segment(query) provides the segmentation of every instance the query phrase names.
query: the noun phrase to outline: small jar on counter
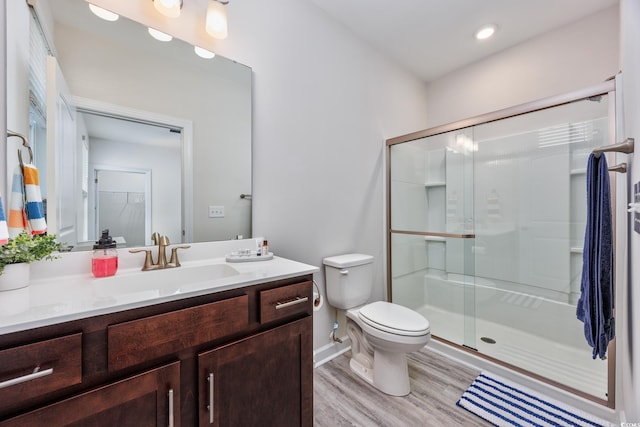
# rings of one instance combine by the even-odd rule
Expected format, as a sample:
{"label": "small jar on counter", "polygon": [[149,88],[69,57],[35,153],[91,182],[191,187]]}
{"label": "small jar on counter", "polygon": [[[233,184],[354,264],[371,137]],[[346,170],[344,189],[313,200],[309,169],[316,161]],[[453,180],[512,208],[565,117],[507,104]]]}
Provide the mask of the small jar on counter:
{"label": "small jar on counter", "polygon": [[112,276],[117,272],[118,266],[118,257],[116,247],[116,243],[109,234],[109,229],[102,230],[102,235],[99,241],[93,246],[92,269],[93,275],[98,278]]}

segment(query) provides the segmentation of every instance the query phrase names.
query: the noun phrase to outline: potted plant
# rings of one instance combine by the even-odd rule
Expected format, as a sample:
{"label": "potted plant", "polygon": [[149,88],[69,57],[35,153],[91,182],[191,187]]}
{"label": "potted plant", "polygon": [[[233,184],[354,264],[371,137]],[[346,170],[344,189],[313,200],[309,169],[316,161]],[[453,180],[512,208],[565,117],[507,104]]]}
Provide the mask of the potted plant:
{"label": "potted plant", "polygon": [[54,259],[59,257],[55,252],[60,250],[63,245],[56,241],[56,235],[36,235],[32,237],[28,233],[23,231],[17,236],[4,245],[0,246],[0,291],[6,290],[17,289],[29,285],[29,263],[43,259],[48,260]]}

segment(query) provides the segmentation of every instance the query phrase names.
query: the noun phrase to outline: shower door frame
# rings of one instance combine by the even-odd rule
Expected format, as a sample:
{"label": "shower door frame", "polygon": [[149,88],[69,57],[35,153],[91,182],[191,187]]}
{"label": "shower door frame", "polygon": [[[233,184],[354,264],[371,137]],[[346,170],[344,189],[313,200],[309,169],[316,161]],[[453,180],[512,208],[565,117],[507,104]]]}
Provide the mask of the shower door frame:
{"label": "shower door frame", "polygon": [[[392,234],[405,234],[457,238],[473,238],[476,234],[457,234],[400,230],[392,229],[391,194],[391,148],[395,145],[457,130],[526,114],[559,106],[581,100],[602,95],[609,95],[608,127],[609,131],[608,139],[611,144],[616,143],[616,80],[612,78],[604,82],[579,90],[518,105],[489,113],[392,138],[386,140],[386,175],[387,261],[387,300],[392,302]],[[608,345],[607,375],[607,399],[602,399],[537,374],[488,355],[481,353],[474,349],[436,336],[431,336],[436,340],[504,367],[610,408],[615,408],[616,342],[615,337]],[[616,179],[611,179],[611,203],[613,212],[614,274],[614,294],[617,298],[619,286],[616,273],[618,265],[618,258],[616,254]]]}

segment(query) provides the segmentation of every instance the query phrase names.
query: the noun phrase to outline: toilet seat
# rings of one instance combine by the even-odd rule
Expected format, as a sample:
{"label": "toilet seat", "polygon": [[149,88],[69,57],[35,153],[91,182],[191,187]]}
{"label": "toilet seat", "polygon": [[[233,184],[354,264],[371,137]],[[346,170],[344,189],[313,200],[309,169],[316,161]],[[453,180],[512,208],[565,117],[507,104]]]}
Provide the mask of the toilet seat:
{"label": "toilet seat", "polygon": [[430,333],[430,325],[427,319],[418,313],[406,307],[396,304],[383,301],[378,301],[365,305],[358,310],[358,318],[371,327],[391,334],[403,336],[423,336]]}

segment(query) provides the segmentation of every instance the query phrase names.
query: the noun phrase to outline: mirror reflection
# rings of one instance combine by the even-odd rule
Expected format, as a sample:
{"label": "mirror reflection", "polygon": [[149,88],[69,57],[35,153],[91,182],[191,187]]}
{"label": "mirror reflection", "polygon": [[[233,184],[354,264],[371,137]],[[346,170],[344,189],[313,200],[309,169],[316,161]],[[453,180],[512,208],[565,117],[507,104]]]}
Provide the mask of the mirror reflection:
{"label": "mirror reflection", "polygon": [[172,243],[222,240],[251,236],[251,199],[240,195],[251,194],[251,68],[219,56],[207,59],[195,55],[193,47],[179,40],[161,42],[151,37],[146,27],[121,17],[115,22],[104,21],[91,13],[84,0],[54,0],[36,9],[39,21],[49,21],[53,29],[52,56],[46,59],[46,96],[39,103],[31,89],[30,136],[36,151],[36,164],[41,171],[41,187],[47,203],[47,218],[50,231],[58,234],[60,240],[76,247],[90,247],[104,229],[126,246],[149,245],[152,231],[167,235]]}

